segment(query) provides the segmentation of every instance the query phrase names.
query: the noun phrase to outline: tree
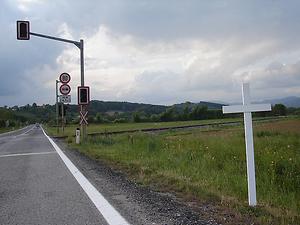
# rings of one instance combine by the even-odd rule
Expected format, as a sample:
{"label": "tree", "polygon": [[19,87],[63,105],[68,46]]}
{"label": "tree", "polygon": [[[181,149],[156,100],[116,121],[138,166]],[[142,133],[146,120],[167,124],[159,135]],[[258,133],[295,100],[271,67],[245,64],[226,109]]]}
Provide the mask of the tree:
{"label": "tree", "polygon": [[189,112],[190,110],[188,105],[185,105],[184,110],[183,108],[183,112],[182,119],[184,120],[188,120],[189,118]]}
{"label": "tree", "polygon": [[287,110],[285,105],[281,104],[276,104],[272,107],[272,111],[274,115],[279,116],[285,116],[287,114]]}
{"label": "tree", "polygon": [[192,119],[198,120],[199,118],[199,120],[202,119],[206,119],[208,116],[208,107],[206,106],[202,106],[196,105],[198,106],[194,107],[190,115]]}
{"label": "tree", "polygon": [[175,108],[173,107],[166,109],[166,111],[162,113],[161,113],[160,117],[161,121],[165,122],[169,121],[173,121],[175,117]]}
{"label": "tree", "polygon": [[141,122],[141,120],[140,116],[138,112],[135,112],[133,115],[133,121],[139,123],[137,122]]}
{"label": "tree", "polygon": [[96,113],[95,120],[97,123],[101,123],[102,121],[102,117],[100,113],[98,113],[100,112]]}

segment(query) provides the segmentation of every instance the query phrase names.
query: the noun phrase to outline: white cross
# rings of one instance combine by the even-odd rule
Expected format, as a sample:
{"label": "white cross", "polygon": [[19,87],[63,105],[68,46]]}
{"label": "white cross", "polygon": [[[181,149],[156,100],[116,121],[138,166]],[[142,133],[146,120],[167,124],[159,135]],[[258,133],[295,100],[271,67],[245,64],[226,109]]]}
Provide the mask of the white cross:
{"label": "white cross", "polygon": [[256,206],[257,202],[256,201],[256,189],[255,172],[254,153],[253,136],[252,121],[252,117],[251,112],[270,111],[272,106],[269,104],[251,104],[250,97],[250,90],[249,83],[243,83],[242,89],[243,97],[243,105],[223,106],[223,113],[239,113],[244,112],[244,124],[246,144],[247,171],[248,185],[248,200],[250,206]]}

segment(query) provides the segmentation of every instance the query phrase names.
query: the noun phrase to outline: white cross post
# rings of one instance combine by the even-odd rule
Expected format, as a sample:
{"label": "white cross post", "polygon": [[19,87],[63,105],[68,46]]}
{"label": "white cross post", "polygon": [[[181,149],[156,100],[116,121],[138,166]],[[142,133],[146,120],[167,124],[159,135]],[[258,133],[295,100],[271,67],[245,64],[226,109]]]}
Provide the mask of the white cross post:
{"label": "white cross post", "polygon": [[249,83],[243,83],[242,89],[243,97],[243,105],[223,106],[223,113],[244,113],[244,127],[245,131],[246,149],[247,168],[248,188],[248,196],[249,206],[256,206],[257,203],[256,198],[256,189],[255,172],[254,153],[253,136],[252,121],[252,117],[251,112],[270,111],[272,106],[269,104],[251,104],[250,97],[250,90]]}

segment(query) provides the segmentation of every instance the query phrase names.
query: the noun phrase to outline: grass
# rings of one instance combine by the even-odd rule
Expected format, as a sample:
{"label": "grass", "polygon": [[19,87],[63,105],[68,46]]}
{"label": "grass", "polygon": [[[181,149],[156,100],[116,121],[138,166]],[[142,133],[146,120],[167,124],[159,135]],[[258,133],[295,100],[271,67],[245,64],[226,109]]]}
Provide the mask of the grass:
{"label": "grass", "polygon": [[[138,129],[156,128],[169,127],[179,126],[194,125],[199,125],[213,123],[233,121],[242,121],[242,118],[228,118],[224,119],[219,119],[203,120],[187,121],[165,122],[151,122],[145,123],[147,122],[141,123],[119,123],[97,124],[92,124],[88,125],[88,132],[90,133],[101,132],[105,132],[120,131]],[[67,125],[63,134],[60,129],[59,133],[57,133],[57,128],[55,127],[48,126],[47,129],[48,134],[54,136],[70,136],[75,134],[76,127],[80,127],[77,125]],[[272,118],[274,117],[269,117]]]}
{"label": "grass", "polygon": [[4,133],[8,132],[22,128],[23,127],[8,127],[6,128],[0,128],[0,133]]}
{"label": "grass", "polygon": [[[233,127],[208,129],[204,130],[194,129],[183,131],[175,131],[163,132],[158,134],[144,133],[125,134],[121,135],[92,137],[84,144],[75,147],[73,138],[68,138],[71,145],[90,157],[104,161],[123,170],[132,178],[144,185],[149,185],[160,190],[171,191],[175,192],[186,199],[196,199],[201,202],[208,202],[232,209],[243,218],[250,215],[252,223],[263,224],[300,224],[300,119],[294,119],[267,123],[259,123],[254,126],[255,153],[258,207],[254,209],[247,206],[247,186],[245,148],[243,126]],[[242,218],[238,223],[245,223]]]}
{"label": "grass", "polygon": [[[131,123],[118,123],[96,124],[92,124],[88,125],[88,133],[101,132],[121,131],[125,130],[142,129],[151,128],[172,127],[177,126],[205,124],[218,122],[233,121],[240,121],[243,119],[239,118],[234,119],[230,118],[232,119],[224,119],[204,120],[188,121],[166,122],[157,122]],[[77,125],[68,125],[65,129],[64,135],[65,135],[69,136],[74,134],[77,127],[80,127]],[[49,135],[57,135],[56,127],[47,127],[47,132],[48,130]],[[60,132],[57,136],[63,135],[60,130]]]}

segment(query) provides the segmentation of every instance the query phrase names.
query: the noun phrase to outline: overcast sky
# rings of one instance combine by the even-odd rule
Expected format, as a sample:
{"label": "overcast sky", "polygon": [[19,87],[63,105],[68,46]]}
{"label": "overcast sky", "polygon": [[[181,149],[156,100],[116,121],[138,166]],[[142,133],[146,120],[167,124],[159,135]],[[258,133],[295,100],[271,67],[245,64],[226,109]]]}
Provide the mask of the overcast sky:
{"label": "overcast sky", "polygon": [[30,20],[31,32],[51,35],[75,40],[84,39],[85,45],[85,84],[91,86],[91,98],[99,100],[127,101],[160,104],[171,104],[189,101],[195,102],[204,101],[235,102],[241,100],[241,82],[250,81],[252,100],[258,100],[291,96],[300,96],[300,0],[206,0],[86,0],[0,0],[0,19],[1,31],[0,54],[0,105],[22,105],[35,103],[42,104],[55,103],[55,81],[62,72],[71,74],[72,100],[76,103],[76,88],[80,83],[79,50],[74,45],[31,36],[30,41],[16,41],[16,20]]}

